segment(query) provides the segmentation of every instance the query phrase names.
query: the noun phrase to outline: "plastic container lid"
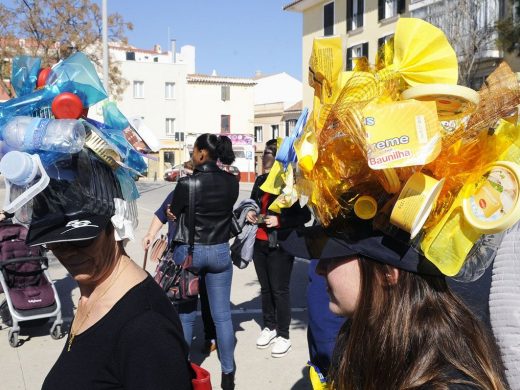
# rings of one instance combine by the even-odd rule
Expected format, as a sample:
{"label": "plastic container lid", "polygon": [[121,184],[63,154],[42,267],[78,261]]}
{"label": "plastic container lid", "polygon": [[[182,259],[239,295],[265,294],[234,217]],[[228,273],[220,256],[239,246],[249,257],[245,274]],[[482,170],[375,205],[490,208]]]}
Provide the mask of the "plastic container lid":
{"label": "plastic container lid", "polygon": [[[6,154],[0,162],[0,168],[4,176],[6,188],[6,195],[4,202],[3,210],[9,213],[12,213],[19,209],[32,199],[38,194],[46,188],[50,181],[49,177],[44,169],[38,154],[31,155],[27,153],[17,151],[13,151]],[[11,201],[11,185],[14,184],[24,186],[31,183],[35,178],[39,171],[40,176],[39,180],[35,182],[23,192]],[[8,175],[15,179],[21,180],[17,183],[8,179]],[[21,165],[22,169],[17,170],[15,165]],[[11,156],[7,156],[11,153]]]}
{"label": "plastic container lid", "polygon": [[41,88],[45,86],[48,78],[51,72],[51,68],[49,67],[45,68],[43,68],[39,71],[37,79],[37,88]]}
{"label": "plastic container lid", "polygon": [[361,219],[367,220],[372,218],[376,215],[378,207],[376,200],[372,196],[364,195],[359,197],[356,201],[354,205],[354,211],[357,217]]}
{"label": "plastic container lid", "polygon": [[11,151],[4,155],[4,156],[0,161],[0,171],[6,179],[15,184],[21,186],[25,186],[35,179],[38,169],[37,163],[32,159],[30,154],[18,151]]}
{"label": "plastic container lid", "polygon": [[72,93],[68,92],[64,92],[57,95],[53,100],[51,107],[53,113],[56,119],[78,119],[82,116],[84,107],[82,102],[80,98],[76,95]]}
{"label": "plastic container lid", "polygon": [[489,165],[486,169],[480,180],[473,186],[463,200],[462,207],[465,220],[476,229],[485,234],[496,233],[507,229],[515,224],[520,218],[520,166],[514,163],[505,161],[498,161]]}
{"label": "plastic container lid", "polygon": [[435,101],[437,105],[437,112],[440,120],[450,120],[460,118],[471,114],[476,108],[480,101],[480,97],[478,93],[472,89],[467,87],[457,85],[445,84],[425,84],[410,88],[402,92],[401,99],[414,99],[424,101]]}

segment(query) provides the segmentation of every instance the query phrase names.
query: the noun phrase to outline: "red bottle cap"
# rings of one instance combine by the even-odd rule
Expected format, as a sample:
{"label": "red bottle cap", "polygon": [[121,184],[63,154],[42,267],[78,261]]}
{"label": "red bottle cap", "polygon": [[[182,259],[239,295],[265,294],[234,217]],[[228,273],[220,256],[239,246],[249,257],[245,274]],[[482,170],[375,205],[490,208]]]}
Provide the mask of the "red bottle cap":
{"label": "red bottle cap", "polygon": [[51,68],[49,67],[45,68],[43,68],[39,71],[37,79],[37,88],[41,88],[45,86],[46,84],[47,79],[51,72]]}
{"label": "red bottle cap", "polygon": [[67,92],[63,92],[56,96],[52,102],[51,109],[56,119],[77,119],[81,117],[84,109],[83,105],[80,98],[76,95],[72,93]]}

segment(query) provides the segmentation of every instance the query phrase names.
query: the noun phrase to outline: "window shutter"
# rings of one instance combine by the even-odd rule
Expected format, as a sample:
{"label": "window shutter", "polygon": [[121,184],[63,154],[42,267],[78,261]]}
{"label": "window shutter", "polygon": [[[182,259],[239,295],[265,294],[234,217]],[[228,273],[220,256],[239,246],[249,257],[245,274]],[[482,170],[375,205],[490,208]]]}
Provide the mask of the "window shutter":
{"label": "window shutter", "polygon": [[362,56],[367,58],[368,60],[368,42],[366,42],[362,44]]}
{"label": "window shutter", "polygon": [[348,48],[347,50],[346,59],[346,70],[348,71],[352,70],[352,48]]}
{"label": "window shutter", "polygon": [[404,13],[406,9],[406,1],[404,0],[398,0],[398,3],[397,12],[400,14]]}
{"label": "window shutter", "polygon": [[355,0],[347,0],[347,31],[351,31],[352,30],[353,14],[353,1],[357,1]]}
{"label": "window shutter", "polygon": [[378,0],[378,20],[381,20],[385,18],[385,0]]}
{"label": "window shutter", "polygon": [[364,10],[364,0],[357,0],[358,4],[357,26],[358,28],[363,26]]}
{"label": "window shutter", "polygon": [[347,31],[351,31],[352,29],[352,19],[353,13],[351,12],[355,9],[354,8],[352,5],[352,1],[354,0],[347,0]]}
{"label": "window shutter", "polygon": [[179,132],[175,132],[174,135],[174,139],[177,143],[179,140]]}

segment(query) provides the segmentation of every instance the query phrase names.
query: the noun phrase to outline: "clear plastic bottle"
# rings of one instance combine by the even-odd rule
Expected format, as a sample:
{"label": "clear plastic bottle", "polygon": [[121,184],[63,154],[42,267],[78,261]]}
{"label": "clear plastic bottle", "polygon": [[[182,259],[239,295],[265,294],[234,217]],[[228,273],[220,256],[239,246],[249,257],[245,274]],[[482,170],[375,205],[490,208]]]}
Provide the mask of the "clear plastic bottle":
{"label": "clear plastic bottle", "polygon": [[63,153],[77,153],[83,148],[85,141],[85,129],[83,125],[80,121],[68,119],[56,119],[36,118],[25,116],[16,116],[9,120],[0,130],[0,134],[5,143],[12,149],[20,151],[30,152],[40,150]]}

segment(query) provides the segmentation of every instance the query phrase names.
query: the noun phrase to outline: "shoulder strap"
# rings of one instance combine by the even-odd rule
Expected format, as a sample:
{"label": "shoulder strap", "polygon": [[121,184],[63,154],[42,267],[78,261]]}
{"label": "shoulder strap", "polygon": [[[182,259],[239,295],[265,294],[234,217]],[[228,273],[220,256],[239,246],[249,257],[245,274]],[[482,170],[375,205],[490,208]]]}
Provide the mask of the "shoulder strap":
{"label": "shoulder strap", "polygon": [[188,204],[188,222],[189,238],[189,242],[190,250],[193,250],[194,243],[195,227],[195,193],[196,179],[190,176],[188,180],[189,203]]}

